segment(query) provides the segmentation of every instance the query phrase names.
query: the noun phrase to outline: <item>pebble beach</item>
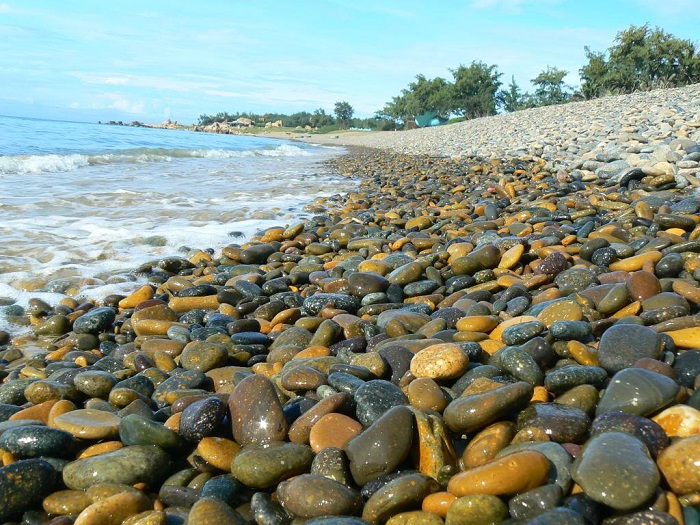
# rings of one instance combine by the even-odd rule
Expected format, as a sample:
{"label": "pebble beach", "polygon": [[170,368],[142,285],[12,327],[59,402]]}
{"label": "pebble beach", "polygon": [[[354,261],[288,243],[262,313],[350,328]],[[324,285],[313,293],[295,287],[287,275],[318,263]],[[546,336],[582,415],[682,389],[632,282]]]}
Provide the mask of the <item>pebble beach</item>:
{"label": "pebble beach", "polygon": [[310,218],[271,227],[245,242],[209,247],[190,240],[191,251],[157,258],[132,270],[142,280],[129,291],[88,302],[77,293],[52,304],[38,298],[3,309],[8,322],[31,327],[31,333],[0,331],[0,523],[103,525],[253,525],[457,525],[499,523],[577,525],[700,524],[700,85],[528,110],[416,131],[303,136],[295,139],[349,147],[347,154],[327,161],[335,174],[356,182],[356,191],[319,198],[305,209]]}

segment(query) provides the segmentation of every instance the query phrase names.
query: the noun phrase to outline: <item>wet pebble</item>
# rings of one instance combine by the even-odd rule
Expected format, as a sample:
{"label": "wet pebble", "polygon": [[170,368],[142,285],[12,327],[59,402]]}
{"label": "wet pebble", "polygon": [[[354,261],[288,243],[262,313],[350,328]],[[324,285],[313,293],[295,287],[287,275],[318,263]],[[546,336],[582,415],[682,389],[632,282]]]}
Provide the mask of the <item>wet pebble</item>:
{"label": "wet pebble", "polygon": [[659,483],[659,472],[646,447],[641,441],[627,434],[613,431],[598,434],[588,441],[581,454],[574,463],[572,473],[574,479],[592,499],[619,510],[629,510],[639,506],[651,498]]}

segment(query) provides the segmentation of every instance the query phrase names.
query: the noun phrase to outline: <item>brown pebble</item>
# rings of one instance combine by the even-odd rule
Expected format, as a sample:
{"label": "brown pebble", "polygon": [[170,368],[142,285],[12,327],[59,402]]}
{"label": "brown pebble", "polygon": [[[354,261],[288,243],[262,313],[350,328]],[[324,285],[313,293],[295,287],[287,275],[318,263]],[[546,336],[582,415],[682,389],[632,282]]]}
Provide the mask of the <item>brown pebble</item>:
{"label": "brown pebble", "polygon": [[103,500],[98,501],[85,508],[77,517],[75,521],[75,525],[119,525],[126,519],[132,516],[153,508],[152,502],[145,494],[138,492],[128,492],[114,495]]}
{"label": "brown pebble", "polygon": [[474,436],[469,443],[462,456],[462,460],[465,470],[476,468],[492,461],[500,451],[509,445],[516,433],[516,426],[513,422],[501,421],[492,424]]}
{"label": "brown pebble", "polygon": [[458,498],[450,492],[437,492],[427,496],[423,499],[422,506],[422,511],[433,513],[443,518],[446,516],[451,504]]}
{"label": "brown pebble", "polygon": [[685,437],[700,436],[700,411],[687,405],[681,404],[667,408],[651,419],[661,426],[669,437]]}
{"label": "brown pebble", "polygon": [[438,384],[432,378],[417,378],[408,385],[407,392],[409,401],[411,405],[423,411],[430,410],[434,410],[441,413],[447,405],[447,400],[444,393]]}
{"label": "brown pebble", "polygon": [[43,499],[43,508],[47,513],[55,515],[77,515],[93,503],[83,490],[69,490],[56,491]]}
{"label": "brown pebble", "polygon": [[487,494],[500,496],[520,494],[540,486],[547,481],[550,467],[549,460],[541,453],[530,450],[526,450],[508,455],[472,469],[458,473],[449,480],[448,491],[459,497],[471,494]]}
{"label": "brown pebble", "polygon": [[462,351],[461,347],[453,343],[444,343],[430,346],[419,351],[411,360],[411,371],[415,377],[427,377],[438,380],[443,379],[453,379],[462,375],[467,369],[469,362],[467,355]]}
{"label": "brown pebble", "polygon": [[700,435],[691,437],[682,438],[674,442],[660,454],[657,463],[664,477],[673,491],[678,495],[682,495],[700,492],[700,469],[698,465],[700,461]]}
{"label": "brown pebble", "polygon": [[223,471],[228,471],[232,461],[241,448],[236,442],[226,438],[220,437],[205,437],[197,444],[197,453],[208,463],[217,468]]}
{"label": "brown pebble", "polygon": [[350,440],[359,435],[363,428],[361,423],[345,415],[336,413],[329,413],[320,418],[313,426],[310,431],[309,438],[309,443],[313,451],[317,453],[326,448],[332,447],[336,448],[343,449]]}
{"label": "brown pebble", "polygon": [[342,392],[324,398],[294,421],[289,430],[289,438],[293,443],[304,444],[309,443],[309,438],[312,427],[325,415],[338,410],[351,400],[350,396],[346,393]]}
{"label": "brown pebble", "polygon": [[657,277],[652,273],[644,271],[637,271],[632,273],[626,283],[626,285],[630,298],[634,301],[643,301],[661,292],[661,286]]}

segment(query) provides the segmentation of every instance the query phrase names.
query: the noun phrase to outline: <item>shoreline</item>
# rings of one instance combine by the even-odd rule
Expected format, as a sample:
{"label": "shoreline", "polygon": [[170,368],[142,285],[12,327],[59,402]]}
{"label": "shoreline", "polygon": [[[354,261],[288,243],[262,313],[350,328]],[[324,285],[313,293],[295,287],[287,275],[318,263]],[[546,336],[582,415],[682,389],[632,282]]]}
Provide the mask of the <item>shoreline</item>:
{"label": "shoreline", "polygon": [[[329,162],[338,174],[360,178],[357,191],[315,201],[312,219],[270,229],[244,245],[232,244],[213,254],[196,250],[141,269],[150,282],[127,296],[112,295],[99,304],[33,304],[26,313],[35,335],[1,340],[0,447],[8,453],[0,478],[15,468],[22,480],[0,496],[0,517],[7,520],[33,508],[68,514],[53,494],[68,487],[76,503],[72,510],[99,519],[108,511],[79,496],[97,481],[139,486],[118,488],[115,503],[134,500],[155,519],[181,518],[198,525],[212,519],[293,518],[327,524],[440,523],[469,514],[494,522],[533,519],[537,508],[541,519],[601,522],[603,518],[667,522],[697,516],[700,454],[700,196],[697,190],[700,154],[700,85],[664,94],[656,92],[533,110],[437,128],[370,136],[366,131],[336,139],[350,152]],[[50,462],[35,459],[23,444],[29,434]],[[144,465],[138,469],[114,469],[114,463]]]}

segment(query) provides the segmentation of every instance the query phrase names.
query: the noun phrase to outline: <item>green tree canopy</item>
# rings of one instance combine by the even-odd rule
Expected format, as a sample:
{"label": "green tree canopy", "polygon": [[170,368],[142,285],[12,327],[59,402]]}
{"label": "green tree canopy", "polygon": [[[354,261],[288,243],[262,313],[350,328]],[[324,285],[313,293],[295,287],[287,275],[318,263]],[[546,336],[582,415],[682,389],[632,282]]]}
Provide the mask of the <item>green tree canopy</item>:
{"label": "green tree canopy", "polygon": [[523,108],[524,96],[515,80],[514,76],[512,76],[511,81],[506,90],[500,90],[497,95],[497,103],[505,112],[512,112]]}
{"label": "green tree canopy", "polygon": [[451,70],[454,78],[454,112],[469,118],[474,118],[496,114],[497,100],[496,95],[501,83],[499,79],[502,74],[498,72],[496,65],[487,65],[480,61],[474,61],[468,66],[460,65],[457,69]]}
{"label": "green tree canopy", "polygon": [[569,72],[555,67],[547,66],[547,69],[543,71],[533,79],[531,81],[535,88],[534,96],[538,106],[543,106],[563,103],[570,100],[572,91],[570,87],[565,84],[563,79]]}
{"label": "green tree canopy", "polygon": [[679,39],[659,28],[650,29],[649,24],[641,26],[632,26],[617,34],[613,46],[608,49],[606,53],[596,53],[585,47],[587,63],[580,71],[582,82],[582,93],[587,99],[609,93],[628,93],[637,90],[647,90],[660,87],[670,87],[686,85],[700,81],[700,54],[694,44],[689,40]]}
{"label": "green tree canopy", "polygon": [[350,125],[354,111],[353,107],[346,101],[339,101],[335,103],[334,110],[335,115],[338,122],[342,128],[346,128]]}
{"label": "green tree canopy", "polygon": [[453,85],[444,78],[438,77],[429,80],[423,74],[418,74],[415,81],[409,84],[407,88],[403,89],[400,95],[393,97],[391,102],[387,103],[381,113],[382,114],[404,122],[428,111],[435,111],[444,116],[450,115],[453,108]]}

